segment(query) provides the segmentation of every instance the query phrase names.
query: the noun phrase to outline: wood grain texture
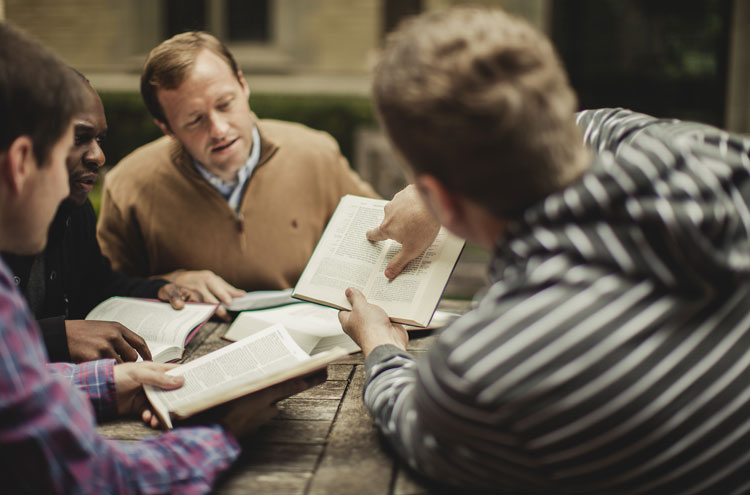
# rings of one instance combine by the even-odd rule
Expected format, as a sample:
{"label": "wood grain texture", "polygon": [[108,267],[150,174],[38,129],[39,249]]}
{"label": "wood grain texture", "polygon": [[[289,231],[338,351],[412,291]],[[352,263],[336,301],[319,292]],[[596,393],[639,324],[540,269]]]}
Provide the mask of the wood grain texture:
{"label": "wood grain texture", "polygon": [[342,401],[340,410],[333,424],[322,459],[311,481],[308,493],[312,495],[323,494],[385,494],[389,492],[393,475],[393,462],[380,446],[380,440],[362,400],[362,391],[365,379],[364,367],[356,366],[350,385]]}

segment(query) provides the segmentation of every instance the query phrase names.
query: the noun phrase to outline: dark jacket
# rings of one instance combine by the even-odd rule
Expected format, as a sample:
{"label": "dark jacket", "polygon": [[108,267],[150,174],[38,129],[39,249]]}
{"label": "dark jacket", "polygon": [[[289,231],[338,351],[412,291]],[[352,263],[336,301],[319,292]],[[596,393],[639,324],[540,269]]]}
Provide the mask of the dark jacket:
{"label": "dark jacket", "polygon": [[[89,200],[81,207],[66,199],[61,205],[50,227],[47,246],[44,252],[44,275],[45,285],[43,302],[39,308],[32,308],[41,328],[50,361],[70,361],[64,322],[67,319],[84,319],[87,313],[98,303],[113,295],[155,298],[160,288],[168,282],[161,280],[152,280],[129,277],[112,270],[109,260],[102,254],[96,238],[96,215]],[[28,298],[30,288],[28,284],[34,256],[20,256],[3,253],[3,257],[15,275],[15,283]]]}

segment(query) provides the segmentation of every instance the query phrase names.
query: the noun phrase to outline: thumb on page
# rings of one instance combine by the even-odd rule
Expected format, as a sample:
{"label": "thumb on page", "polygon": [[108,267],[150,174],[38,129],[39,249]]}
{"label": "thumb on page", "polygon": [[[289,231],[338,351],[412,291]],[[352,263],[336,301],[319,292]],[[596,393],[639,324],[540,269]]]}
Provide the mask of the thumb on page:
{"label": "thumb on page", "polygon": [[148,385],[168,390],[176,389],[182,386],[184,382],[184,377],[166,374],[166,372],[177,365],[170,364],[147,362],[142,363],[136,363],[140,366],[134,372],[134,379],[144,385]]}
{"label": "thumb on page", "polygon": [[347,299],[352,306],[353,311],[356,305],[363,304],[367,303],[366,299],[364,295],[360,290],[353,287],[348,287],[345,292]]}

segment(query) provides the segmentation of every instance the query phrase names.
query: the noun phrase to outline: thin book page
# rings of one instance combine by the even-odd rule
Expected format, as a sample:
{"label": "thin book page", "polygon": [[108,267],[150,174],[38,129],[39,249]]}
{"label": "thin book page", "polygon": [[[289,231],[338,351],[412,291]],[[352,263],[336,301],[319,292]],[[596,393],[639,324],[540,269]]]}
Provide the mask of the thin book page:
{"label": "thin book page", "polygon": [[190,333],[194,331],[203,323],[209,319],[216,309],[216,305],[201,303],[186,303],[181,310],[173,309],[169,303],[151,300],[126,297],[111,297],[98,305],[87,315],[86,320],[114,321],[118,322],[139,335],[149,344],[150,350],[172,347],[182,348]]}
{"label": "thin book page", "polygon": [[168,428],[172,428],[171,416],[184,418],[215,405],[237,398],[324,366],[332,360],[347,354],[343,349],[335,349],[312,358],[299,347],[284,328],[278,324],[167,372],[185,378],[185,384],[179,389],[167,391],[144,385],[146,394],[157,415]]}
{"label": "thin book page", "polygon": [[351,309],[344,292],[347,287],[354,287],[362,291],[370,302],[383,308],[392,320],[418,326],[427,326],[465,243],[442,229],[433,243],[421,256],[411,261],[396,279],[388,280],[384,274],[385,266],[402,247],[398,242],[391,240],[373,242],[366,239],[366,232],[382,223],[386,201],[348,195],[342,198],[332,218],[324,232],[294,291],[294,297],[332,306],[341,309]]}
{"label": "thin book page", "polygon": [[306,352],[312,355],[335,346],[339,346],[350,352],[355,352],[361,349],[343,330],[338,317],[338,309],[298,301],[298,303],[269,309],[240,312],[223,337],[231,341],[236,341],[260,331],[274,324],[278,323],[283,325],[298,345]]}

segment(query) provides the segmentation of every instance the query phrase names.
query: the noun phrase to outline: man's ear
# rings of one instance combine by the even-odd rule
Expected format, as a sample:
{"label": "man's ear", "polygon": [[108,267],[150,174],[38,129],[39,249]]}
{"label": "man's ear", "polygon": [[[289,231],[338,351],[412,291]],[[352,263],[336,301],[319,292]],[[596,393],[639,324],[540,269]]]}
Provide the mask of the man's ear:
{"label": "man's ear", "polygon": [[443,183],[433,176],[429,174],[419,174],[415,179],[415,184],[420,192],[421,192],[426,203],[441,224],[453,232],[460,232],[464,221],[465,213],[461,197],[445,187]]}
{"label": "man's ear", "polygon": [[240,83],[245,94],[246,94],[246,98],[249,98],[250,94],[250,90],[248,85],[241,70],[238,70],[237,75],[238,80]]}
{"label": "man's ear", "polygon": [[174,134],[166,123],[161,121],[161,120],[154,118],[153,120],[154,122],[165,135],[172,137],[174,137]]}
{"label": "man's ear", "polygon": [[33,143],[31,139],[28,135],[23,135],[16,138],[10,145],[4,155],[3,175],[11,191],[17,194],[21,193],[34,168],[37,167],[36,159],[33,152]]}

